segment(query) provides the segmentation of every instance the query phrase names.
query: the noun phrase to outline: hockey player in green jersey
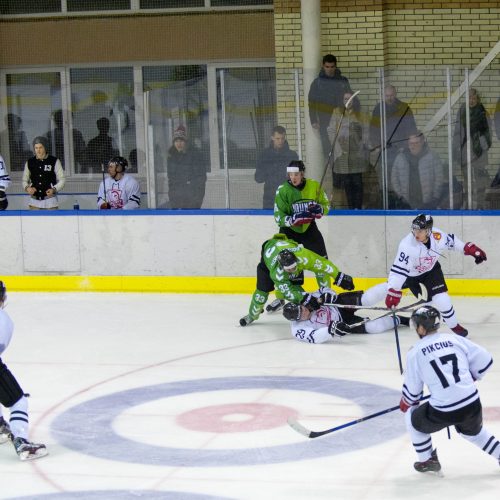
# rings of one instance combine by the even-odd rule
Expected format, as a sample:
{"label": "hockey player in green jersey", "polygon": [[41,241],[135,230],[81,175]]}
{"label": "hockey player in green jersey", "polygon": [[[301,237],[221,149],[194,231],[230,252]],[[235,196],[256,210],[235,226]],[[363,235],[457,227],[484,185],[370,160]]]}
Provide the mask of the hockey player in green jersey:
{"label": "hockey player in green jersey", "polygon": [[[288,180],[277,188],[275,199],[274,217],[281,233],[312,251],[327,259],[328,257],[324,240],[316,224],[316,220],[327,214],[329,210],[329,202],[326,194],[317,181],[305,178],[305,165],[301,160],[290,161],[287,168]],[[319,272],[316,277],[319,286],[330,287],[330,280],[327,274]],[[279,310],[284,304],[283,300],[277,299],[268,306],[269,311]]]}
{"label": "hockey player in green jersey", "polygon": [[352,277],[341,272],[333,263],[314,252],[307,249],[282,234],[277,234],[262,244],[261,259],[257,267],[257,285],[252,297],[248,315],[240,319],[240,326],[246,326],[256,320],[262,312],[270,292],[276,289],[279,300],[285,299],[292,302],[304,304],[312,310],[319,308],[320,304],[313,295],[305,292],[302,287],[304,279],[303,270],[309,270],[316,274],[317,280],[319,275],[331,277],[336,285],[346,290],[354,290],[354,285]]}

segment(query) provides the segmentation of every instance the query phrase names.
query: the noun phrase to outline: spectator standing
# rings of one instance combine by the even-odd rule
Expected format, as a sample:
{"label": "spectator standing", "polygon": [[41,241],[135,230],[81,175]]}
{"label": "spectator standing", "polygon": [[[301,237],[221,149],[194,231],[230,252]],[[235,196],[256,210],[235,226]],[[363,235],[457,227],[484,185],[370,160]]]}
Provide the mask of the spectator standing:
{"label": "spectator standing", "polygon": [[140,186],[137,180],[124,172],[128,166],[127,160],[121,156],[117,156],[110,159],[108,163],[108,173],[109,177],[103,180],[99,187],[97,203],[98,209],[131,210],[140,208]]}
{"label": "spectator standing", "polygon": [[[369,141],[372,152],[376,155],[376,159],[374,163],[378,171],[380,187],[382,184],[382,179],[381,156],[383,153],[383,149],[381,141],[382,115],[384,106],[386,127],[385,147],[387,151],[387,180],[389,183],[391,178],[392,166],[396,157],[405,146],[410,135],[415,133],[417,128],[413,113],[409,104],[398,99],[396,86],[391,85],[387,85],[384,90],[384,102],[376,104],[372,112],[370,123]],[[393,208],[390,200],[389,202],[389,208]]]}
{"label": "spectator standing", "polygon": [[329,140],[332,144],[338,130],[337,140],[335,145],[333,169],[333,187],[343,189],[346,194],[349,209],[361,209],[363,205],[363,173],[368,170],[367,152],[364,142],[360,102],[357,96],[353,98],[348,108],[344,109],[345,105],[353,95],[350,90],[343,95],[343,107],[334,111],[328,129]]}
{"label": "spectator standing", "polygon": [[7,116],[7,128],[9,141],[10,163],[11,171],[21,171],[23,170],[26,159],[30,156],[31,152],[26,134],[22,129],[22,119],[17,115],[10,112]]}
{"label": "spectator standing", "polygon": [[101,165],[107,165],[110,159],[119,155],[119,152],[115,145],[114,140],[109,134],[110,127],[110,123],[109,119],[105,117],[100,117],[96,123],[99,134],[88,142],[87,149],[87,161],[86,159],[87,167],[89,172],[101,172]]}
{"label": "spectator standing", "polygon": [[202,205],[205,194],[207,176],[205,164],[202,159],[201,152],[196,148],[188,143],[187,133],[185,127],[181,125],[174,130],[173,143],[168,152],[167,163],[169,206],[174,209],[200,209]]}
{"label": "spectator standing", "polygon": [[430,149],[422,132],[418,130],[409,136],[407,148],[398,154],[394,162],[391,175],[391,184],[395,194],[399,199],[399,208],[416,209],[434,209],[442,207],[441,203],[446,187],[443,163],[437,154]]}
{"label": "spectator standing", "polygon": [[[54,128],[50,130],[45,134],[48,141],[48,153],[53,155],[60,159],[64,169],[65,168],[64,159],[65,156],[64,145],[63,113],[61,109],[54,112],[53,117]],[[74,157],[74,170],[76,174],[82,172],[86,157],[86,145],[82,133],[78,130],[73,128],[72,131]]]}
{"label": "spectator standing", "polygon": [[298,156],[296,152],[290,149],[286,137],[286,131],[284,127],[280,126],[275,126],[272,132],[270,145],[260,153],[257,160],[256,169],[254,178],[257,183],[264,183],[263,206],[264,209],[272,209],[274,205],[274,200],[277,188],[287,176],[287,167],[291,161],[298,160]]}
{"label": "spectator standing", "polygon": [[[492,140],[488,114],[485,108],[481,102],[480,96],[475,88],[470,88],[469,94],[470,138],[471,160],[471,174],[472,206],[468,209],[480,209],[484,207],[485,191],[489,186],[491,181],[490,177],[487,171],[488,163],[488,151],[492,144]],[[454,160],[460,164],[464,181],[464,185],[466,188],[468,179],[467,168],[467,144],[466,107],[464,102],[461,106],[458,112],[454,133],[453,142]]]}
{"label": "spectator standing", "polygon": [[10,183],[10,178],[3,158],[0,154],[0,211],[6,210],[8,206],[8,200],[6,194],[6,190]]}
{"label": "spectator standing", "polygon": [[34,156],[27,160],[24,169],[22,181],[23,188],[30,196],[28,206],[30,210],[42,210],[46,209],[51,210],[58,208],[58,200],[57,193],[64,187],[65,181],[65,177],[61,162],[58,158],[47,153],[48,145],[46,137],[39,136],[33,140]]}
{"label": "spectator standing", "polygon": [[309,116],[312,127],[319,131],[324,156],[327,158],[329,154],[331,146],[327,131],[334,109],[343,107],[343,97],[346,91],[351,91],[348,79],[342,75],[341,70],[337,68],[337,57],[331,54],[323,56],[322,67],[317,78],[315,78],[310,87],[308,95]]}

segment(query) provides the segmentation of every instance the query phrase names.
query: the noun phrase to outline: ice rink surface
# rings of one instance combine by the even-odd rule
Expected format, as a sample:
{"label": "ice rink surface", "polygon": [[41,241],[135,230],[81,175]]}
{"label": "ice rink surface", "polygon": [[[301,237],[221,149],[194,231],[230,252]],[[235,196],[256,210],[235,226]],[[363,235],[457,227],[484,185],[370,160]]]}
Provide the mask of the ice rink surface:
{"label": "ice rink surface", "polygon": [[[445,431],[432,435],[443,467],[444,478],[419,474],[412,467],[416,457],[405,429],[403,416],[398,410],[317,439],[307,439],[287,426],[287,417],[294,417],[312,430],[323,430],[399,404],[401,383],[393,331],[371,335],[352,335],[321,345],[302,344],[290,336],[289,323],[279,314],[263,314],[257,322],[243,329],[237,320],[247,312],[250,295],[206,295],[74,293],[8,293],[7,311],[16,324],[13,341],[2,357],[30,397],[31,440],[46,443],[50,455],[34,462],[20,462],[9,442],[0,446],[0,498],[45,499],[269,499],[497,499],[500,491],[500,466],[490,457],[452,432],[449,441]],[[451,297],[460,321],[469,331],[469,338],[490,350],[496,362],[483,381],[479,382],[486,427],[500,438],[500,297]],[[417,337],[408,327],[400,327],[399,335],[403,357]]]}

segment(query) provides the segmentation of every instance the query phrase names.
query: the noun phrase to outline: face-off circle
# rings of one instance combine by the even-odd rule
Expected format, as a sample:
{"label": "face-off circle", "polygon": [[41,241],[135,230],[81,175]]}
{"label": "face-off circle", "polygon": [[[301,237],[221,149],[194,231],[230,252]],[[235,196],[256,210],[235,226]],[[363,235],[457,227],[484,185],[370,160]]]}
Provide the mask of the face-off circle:
{"label": "face-off circle", "polygon": [[258,403],[244,403],[240,404],[229,404],[205,407],[200,408],[180,414],[176,419],[176,423],[180,426],[190,430],[203,432],[224,433],[249,432],[270,429],[282,426],[285,421],[290,417],[297,418],[298,414],[296,410],[284,406],[278,405]]}
{"label": "face-off circle", "polygon": [[[114,420],[130,408],[159,399],[190,394],[234,390],[236,400],[239,390],[254,389],[281,390],[318,393],[348,400],[361,408],[363,415],[394,405],[394,401],[399,401],[401,392],[373,384],[337,379],[308,377],[266,376],[188,380],[136,388],[114,393],[85,402],[69,409],[55,418],[51,425],[52,434],[59,443],[70,449],[93,456],[110,460],[159,466],[194,467],[206,466],[215,467],[238,466],[285,462],[309,459],[349,452],[372,446],[397,437],[405,433],[404,420],[400,415],[387,415],[378,419],[375,425],[372,420],[348,431],[339,432],[318,440],[303,440],[290,428],[290,444],[256,448],[212,449],[192,449],[158,446],[134,441],[116,433],[113,427]],[[217,416],[215,411],[214,424],[228,415],[227,408]],[[232,410],[239,408],[236,414],[241,414],[241,404],[236,404]],[[281,425],[287,426],[284,413]],[[357,439],[352,439],[354,431]],[[204,407],[199,411],[208,411]]]}

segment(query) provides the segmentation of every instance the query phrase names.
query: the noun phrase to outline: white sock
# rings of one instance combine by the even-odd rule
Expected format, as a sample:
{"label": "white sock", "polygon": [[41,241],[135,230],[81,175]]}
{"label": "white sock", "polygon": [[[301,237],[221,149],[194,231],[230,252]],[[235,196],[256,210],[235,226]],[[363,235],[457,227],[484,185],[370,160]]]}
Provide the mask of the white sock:
{"label": "white sock", "polygon": [[447,292],[443,292],[433,296],[432,300],[432,304],[438,309],[441,314],[442,318],[449,328],[454,328],[458,323],[454,309],[449,296]]}
{"label": "white sock", "polygon": [[388,287],[387,282],[373,286],[364,292],[361,298],[361,304],[365,306],[371,306],[380,302],[384,300],[387,294]]}
{"label": "white sock", "polygon": [[483,427],[480,432],[476,436],[471,436],[463,434],[460,434],[463,438],[467,440],[483,450],[484,451],[489,454],[497,460],[500,461],[500,442],[488,431]]}

